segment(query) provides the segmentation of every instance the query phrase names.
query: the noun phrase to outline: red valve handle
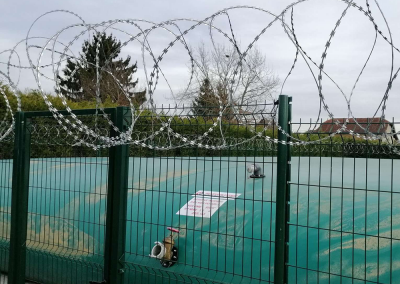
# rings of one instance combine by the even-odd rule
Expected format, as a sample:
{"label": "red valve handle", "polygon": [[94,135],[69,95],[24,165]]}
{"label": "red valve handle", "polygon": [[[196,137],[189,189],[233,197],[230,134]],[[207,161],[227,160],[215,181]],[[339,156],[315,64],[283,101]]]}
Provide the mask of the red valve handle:
{"label": "red valve handle", "polygon": [[180,231],[177,229],[171,227],[167,227],[167,229],[173,232],[179,233]]}

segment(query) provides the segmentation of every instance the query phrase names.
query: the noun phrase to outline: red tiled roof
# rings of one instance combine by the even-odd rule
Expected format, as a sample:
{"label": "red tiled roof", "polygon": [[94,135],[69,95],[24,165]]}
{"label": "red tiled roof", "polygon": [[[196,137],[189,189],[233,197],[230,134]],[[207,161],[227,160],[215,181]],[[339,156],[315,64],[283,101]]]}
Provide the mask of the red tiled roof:
{"label": "red tiled roof", "polygon": [[[386,132],[387,128],[391,123],[386,120],[382,120],[379,118],[356,118],[357,124],[353,118],[349,118],[349,121],[346,126],[348,128],[342,133],[346,133],[350,130],[355,131],[353,132],[362,134],[367,132],[361,128],[363,128],[375,134],[381,134]],[[332,120],[332,119],[326,121],[322,123],[317,131],[319,132],[328,133],[337,132],[341,127],[346,120],[346,118],[336,118]],[[340,126],[335,124],[336,120],[340,122]]]}

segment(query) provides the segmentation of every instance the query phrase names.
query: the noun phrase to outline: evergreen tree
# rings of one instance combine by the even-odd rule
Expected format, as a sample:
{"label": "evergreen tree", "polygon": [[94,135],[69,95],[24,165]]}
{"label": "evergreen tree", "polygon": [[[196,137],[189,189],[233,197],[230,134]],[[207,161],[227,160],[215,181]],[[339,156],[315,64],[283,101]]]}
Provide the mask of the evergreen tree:
{"label": "evergreen tree", "polygon": [[218,114],[219,104],[218,97],[216,96],[210,81],[208,78],[205,78],[202,83],[199,89],[199,94],[194,99],[192,103],[192,111],[194,115],[199,116],[204,116],[206,119],[208,116]]}
{"label": "evergreen tree", "polygon": [[[198,116],[202,116],[205,118],[210,118],[213,116],[218,116],[220,109],[221,102],[224,108],[228,102],[228,93],[226,89],[223,85],[219,83],[215,89],[215,91],[213,87],[210,80],[207,78],[203,80],[203,81],[199,89],[199,93],[194,99],[192,103],[192,111],[194,115]],[[224,118],[228,119],[230,118],[226,117],[227,111],[225,108],[224,113]]]}
{"label": "evergreen tree", "polygon": [[[128,100],[124,94],[127,94],[132,99],[134,104],[140,105],[146,101],[145,91],[136,92],[134,91],[139,79],[133,80],[133,75],[137,70],[137,63],[131,64],[131,59],[129,55],[126,59],[119,58],[121,42],[112,36],[105,33],[98,33],[93,35],[92,41],[86,40],[82,47],[82,52],[77,60],[72,59],[68,59],[65,67],[63,71],[64,78],[59,77],[61,89],[62,93],[72,99],[77,101],[86,100],[93,100],[96,96],[96,52],[97,46],[99,43],[98,54],[99,60],[99,73],[101,77],[100,84],[100,98],[103,102],[108,96],[114,102],[120,105],[128,105]],[[105,70],[100,70],[103,66]]]}

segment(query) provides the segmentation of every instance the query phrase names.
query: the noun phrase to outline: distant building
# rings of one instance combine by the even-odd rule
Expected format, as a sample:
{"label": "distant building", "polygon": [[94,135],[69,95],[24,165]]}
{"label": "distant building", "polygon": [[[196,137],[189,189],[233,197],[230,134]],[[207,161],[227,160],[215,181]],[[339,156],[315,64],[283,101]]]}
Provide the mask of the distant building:
{"label": "distant building", "polygon": [[275,123],[273,119],[271,118],[265,118],[261,119],[261,120],[257,122],[257,126],[262,126],[264,128],[268,129],[272,129],[276,128],[277,129],[277,127],[275,125]]}
{"label": "distant building", "polygon": [[[350,131],[357,133],[361,135],[370,135],[371,133],[377,135],[383,135],[384,133],[391,134],[396,134],[395,125],[387,120],[382,120],[379,118],[358,118],[354,119],[349,117],[349,121],[346,125],[346,130],[340,133],[346,135],[346,134],[350,135]],[[317,130],[311,131],[315,133],[334,133],[338,131],[346,121],[346,118],[334,118],[326,121],[322,123]],[[392,136],[388,136],[387,139],[389,143],[393,143],[399,139],[397,134]],[[339,121],[339,126],[334,122]]]}

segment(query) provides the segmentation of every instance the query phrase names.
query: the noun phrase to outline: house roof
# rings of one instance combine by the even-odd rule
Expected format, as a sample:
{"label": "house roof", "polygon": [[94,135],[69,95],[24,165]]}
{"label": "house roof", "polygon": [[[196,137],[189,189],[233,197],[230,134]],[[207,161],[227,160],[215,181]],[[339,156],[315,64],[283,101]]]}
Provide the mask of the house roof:
{"label": "house roof", "polygon": [[[392,123],[387,120],[382,120],[379,118],[358,118],[354,119],[349,117],[349,121],[346,126],[347,130],[351,130],[357,133],[364,134],[367,132],[363,129],[367,129],[371,133],[378,134],[382,134],[386,132],[388,126],[394,127]],[[317,131],[318,132],[329,133],[336,132],[340,129],[347,118],[336,118],[334,119],[330,119],[322,123]],[[336,121],[339,121],[341,123],[339,125],[335,124]],[[349,131],[345,131],[342,133],[346,133]]]}

